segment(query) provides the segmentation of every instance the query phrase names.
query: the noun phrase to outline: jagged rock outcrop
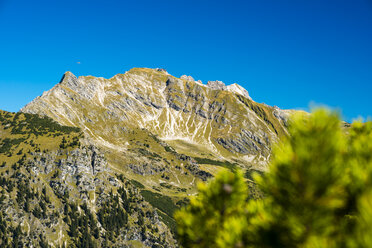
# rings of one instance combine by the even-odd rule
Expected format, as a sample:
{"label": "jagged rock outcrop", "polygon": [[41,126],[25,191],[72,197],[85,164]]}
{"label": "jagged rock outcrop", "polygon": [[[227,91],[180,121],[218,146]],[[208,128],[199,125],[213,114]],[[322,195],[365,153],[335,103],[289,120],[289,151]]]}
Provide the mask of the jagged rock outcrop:
{"label": "jagged rock outcrop", "polygon": [[251,100],[253,99],[249,96],[248,91],[241,86],[235,83],[236,84],[232,84],[228,86],[227,85],[227,90],[236,94],[239,94],[250,100]]}
{"label": "jagged rock outcrop", "polygon": [[225,90],[227,89],[225,84],[221,81],[215,80],[217,81],[208,81],[207,86],[212,89],[215,90]]}
{"label": "jagged rock outcrop", "polygon": [[191,76],[183,75],[179,78],[189,81],[195,81],[193,77]]}

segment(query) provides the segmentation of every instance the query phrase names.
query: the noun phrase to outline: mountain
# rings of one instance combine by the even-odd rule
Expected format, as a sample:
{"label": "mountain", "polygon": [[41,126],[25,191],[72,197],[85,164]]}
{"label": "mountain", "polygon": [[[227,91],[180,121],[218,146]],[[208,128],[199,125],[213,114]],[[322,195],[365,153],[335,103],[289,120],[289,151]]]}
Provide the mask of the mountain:
{"label": "mountain", "polygon": [[252,197],[260,197],[251,180],[251,171],[266,171],[272,147],[279,139],[288,135],[286,127],[292,110],[284,110],[253,101],[246,90],[237,84],[226,85],[220,81],[209,81],[206,85],[187,75],[177,79],[162,69],[135,68],[123,74],[118,74],[109,79],[86,76],[76,77],[70,72],[66,72],[59,83],[24,107],[19,113],[1,112],[0,139],[0,180],[2,193],[0,227],[6,226],[1,245],[18,243],[30,246],[50,245],[54,247],[92,245],[99,247],[147,246],[152,247],[176,247],[173,211],[188,203],[188,196],[197,193],[196,183],[212,177],[222,168],[245,170]]}
{"label": "mountain", "polygon": [[270,154],[271,145],[287,134],[286,127],[286,121],[291,111],[281,110],[277,108],[254,102],[249,96],[247,90],[236,84],[226,86],[220,81],[211,81],[205,86],[199,81],[194,81],[189,75],[178,78],[172,76],[162,69],[135,68],[123,74],[119,74],[109,79],[99,78],[90,76],[77,78],[70,72],[65,73],[60,83],[24,107],[21,112],[45,115],[64,125],[81,127],[85,135],[96,145],[109,150],[123,152],[128,158],[128,152],[133,153],[138,147],[134,141],[155,140],[150,136],[156,136],[164,146],[166,144],[179,152],[192,157],[206,157],[219,160],[224,160],[243,165],[251,164],[264,169]]}

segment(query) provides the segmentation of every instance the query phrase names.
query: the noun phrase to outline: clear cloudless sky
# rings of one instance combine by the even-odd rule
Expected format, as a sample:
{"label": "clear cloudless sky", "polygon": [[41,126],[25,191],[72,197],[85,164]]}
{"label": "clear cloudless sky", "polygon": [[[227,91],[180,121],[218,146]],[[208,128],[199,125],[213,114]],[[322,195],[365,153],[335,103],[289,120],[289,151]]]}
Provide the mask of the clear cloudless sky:
{"label": "clear cloudless sky", "polygon": [[190,75],[205,82],[209,80],[221,80],[227,84],[238,83],[247,89],[254,100],[283,108],[307,109],[313,104],[322,104],[342,110],[345,121],[350,121],[354,118],[372,116],[372,0],[241,0],[212,1],[202,0],[168,0],[114,1],[28,0],[0,0],[0,110],[17,111],[33,99],[58,83],[65,71],[71,71],[76,75],[91,75],[109,78],[118,73],[122,73],[134,67],[164,68],[173,76]]}

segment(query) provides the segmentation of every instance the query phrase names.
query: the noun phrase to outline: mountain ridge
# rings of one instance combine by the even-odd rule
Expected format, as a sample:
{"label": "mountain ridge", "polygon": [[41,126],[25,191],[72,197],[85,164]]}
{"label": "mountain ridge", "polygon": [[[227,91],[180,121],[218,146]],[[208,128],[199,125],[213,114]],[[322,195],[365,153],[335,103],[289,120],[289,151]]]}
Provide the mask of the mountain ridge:
{"label": "mountain ridge", "polygon": [[170,180],[175,187],[186,188],[185,195],[194,194],[198,180],[205,180],[217,172],[224,163],[228,168],[239,167],[245,170],[252,167],[256,170],[265,170],[270,157],[272,145],[287,134],[286,126],[292,110],[285,110],[254,102],[249,96],[247,91],[238,85],[231,85],[242,94],[237,94],[219,81],[211,81],[206,85],[196,81],[190,76],[173,77],[163,69],[133,68],[125,73],[115,75],[109,79],[86,76],[77,77],[70,72],[66,72],[59,83],[25,106],[21,111],[49,117],[63,125],[80,127],[88,143],[103,149],[111,167],[135,180],[143,181],[146,187],[158,189],[170,196],[175,194],[159,185]]}
{"label": "mountain ridge", "polygon": [[[210,86],[196,83],[195,81],[175,78],[163,70],[159,69],[135,68],[123,74],[118,74],[109,79],[97,78],[90,76],[82,76],[78,78],[69,72],[65,73],[63,78],[60,83],[53,87],[50,91],[44,92],[42,96],[38,97],[33,101],[20,110],[22,111],[29,112],[39,112],[31,107],[36,102],[42,103],[42,99],[56,91],[58,87],[64,88],[65,94],[74,89],[78,90],[78,93],[83,95],[86,99],[91,100],[95,97],[96,103],[103,105],[104,98],[107,97],[106,91],[112,86],[112,82],[119,81],[124,77],[129,74],[137,76],[143,72],[150,74],[157,80],[162,77],[163,85],[154,85],[157,87],[162,86],[162,90],[168,90],[167,95],[168,99],[162,102],[157,101],[156,97],[150,95],[152,92],[160,96],[159,91],[153,87],[150,90],[146,89],[146,82],[141,85],[143,91],[149,91],[147,92],[140,92],[140,94],[136,94],[135,89],[131,91],[126,101],[135,101],[142,100],[142,104],[153,107],[157,109],[164,108],[166,104],[177,111],[182,109],[183,113],[192,110],[180,105],[185,104],[185,102],[179,104],[178,100],[181,98],[178,94],[181,87],[181,94],[185,92],[182,82],[188,87],[193,87],[197,89],[188,93],[187,98],[193,97],[197,100],[204,100],[205,96],[204,94],[207,90],[207,94],[216,90],[217,94],[224,94],[228,95],[231,90],[227,91],[226,88],[222,89],[218,89],[219,86],[215,86],[209,82]],[[145,122],[150,122],[149,126],[158,126],[154,119],[158,117],[163,117],[160,115],[155,115],[152,113],[147,113],[147,121],[145,118],[137,124],[142,128],[146,128]],[[97,80],[102,82],[106,85],[98,84],[89,84],[84,86],[93,87],[96,89],[88,89],[88,91],[95,91],[88,94],[83,89],[79,89],[79,83],[83,83],[90,80]],[[176,124],[174,120],[170,120],[168,126],[167,124],[168,135],[160,132],[161,136],[166,139],[172,139],[172,136],[176,136],[172,127]],[[277,116],[280,116],[282,120],[287,118],[289,111],[276,109]],[[71,118],[66,118],[63,122],[56,113],[58,111],[54,111],[54,118],[64,124],[75,124],[71,122]],[[206,117],[205,109],[197,105],[195,111],[198,116]],[[187,130],[189,132],[185,135],[178,135],[182,138],[189,138],[189,140],[193,141],[195,137],[188,137],[191,130]],[[221,107],[221,102],[215,101],[212,103],[218,106],[212,106],[212,108]],[[250,95],[242,93],[242,96],[253,102],[251,99],[246,97]],[[45,113],[45,109],[39,113],[51,116],[51,113]],[[110,92],[114,94],[119,94],[123,92],[116,91],[117,92]],[[150,112],[142,108],[138,111]],[[231,85],[240,90],[242,87],[237,86]],[[209,145],[215,146],[214,142],[209,142]],[[210,117],[216,118],[216,115],[212,114]],[[126,105],[119,107],[128,107],[128,104],[123,103]],[[190,124],[183,126],[187,129]],[[266,107],[265,105],[261,105],[261,109]],[[216,84],[221,86],[221,82]],[[120,88],[120,84],[115,86]],[[285,128],[281,128],[282,129],[285,133]],[[220,81],[212,81],[216,83]],[[150,94],[149,98],[146,94]],[[239,101],[243,101],[241,97]],[[172,116],[167,117],[172,119]],[[135,77],[132,81],[137,79]],[[165,82],[168,85],[164,85]],[[170,85],[172,87],[166,87]],[[226,99],[222,99],[223,102]]]}
{"label": "mountain ridge", "polygon": [[[290,116],[295,110],[284,110],[253,101],[246,90],[237,84],[227,86],[220,81],[210,81],[206,84],[185,75],[178,78],[171,75],[163,69],[133,68],[125,73],[116,75],[108,79],[102,77],[84,76],[77,77],[70,72],[66,72],[58,83],[21,109],[19,113],[4,113],[4,120],[0,126],[0,131],[5,135],[0,141],[0,158],[5,161],[19,158],[15,154],[23,154],[22,146],[33,151],[15,166],[8,163],[0,170],[6,181],[21,171],[29,179],[17,182],[20,188],[28,180],[42,179],[49,196],[56,200],[44,211],[48,219],[55,220],[49,209],[54,204],[68,207],[58,225],[62,233],[57,239],[53,236],[41,236],[40,243],[45,241],[53,246],[78,242],[95,244],[103,248],[106,242],[112,245],[131,245],[135,243],[141,246],[178,247],[170,232],[176,230],[172,212],[187,203],[188,196],[196,194],[198,182],[206,181],[224,168],[234,171],[239,168],[245,171],[252,198],[262,197],[251,177],[253,171],[264,172],[270,159],[272,146],[288,135],[287,127]],[[43,147],[40,142],[34,149],[33,136],[15,136],[11,140],[11,151],[6,144],[11,124],[11,133],[18,132],[22,135],[35,131],[17,119],[30,118],[38,123],[44,120],[66,128],[79,129],[79,135],[60,136],[51,131],[41,133],[40,140],[48,140],[52,147]],[[92,215],[88,234],[74,222],[74,218],[85,218]],[[39,212],[34,215],[22,210],[20,214],[27,225],[40,217]],[[123,222],[123,226],[116,226],[114,231],[106,223],[115,216]],[[41,220],[34,232],[38,235],[44,229],[49,233],[53,231],[46,226],[47,222]],[[5,188],[9,192],[7,209],[14,209],[12,189]],[[76,209],[87,209],[84,215],[76,217]],[[139,216],[147,212],[152,214],[143,219]],[[22,239],[24,243],[39,241]],[[30,166],[33,172],[23,171]],[[132,204],[126,201],[129,193]],[[141,205],[140,209],[135,208],[136,203]],[[113,206],[121,211],[115,212]],[[125,197],[118,201],[116,197]],[[32,203],[32,209],[38,207]],[[107,211],[114,211],[107,216]],[[35,189],[42,185],[36,184]]]}
{"label": "mountain ridge", "polygon": [[[64,245],[94,245],[100,247],[114,246],[177,247],[175,239],[171,232],[175,233],[174,211],[188,203],[188,196],[197,194],[197,183],[211,178],[223,168],[230,170],[242,169],[245,173],[251,197],[258,198],[262,196],[252,179],[252,173],[265,171],[270,160],[272,146],[288,135],[287,127],[290,116],[295,110],[284,110],[253,101],[246,90],[237,84],[226,85],[220,81],[210,81],[206,84],[185,75],[178,78],[171,75],[163,69],[134,68],[123,74],[118,74],[108,79],[102,77],[84,76],[78,77],[67,71],[56,85],[36,98],[17,113],[0,112],[0,174],[0,187],[5,198],[0,206],[5,214],[0,217],[0,225],[11,225],[14,232],[23,234],[32,232],[33,237],[4,233],[4,237],[11,237],[0,243],[18,242],[29,245],[48,244],[53,247]],[[29,205],[15,194],[15,190],[25,193]],[[32,192],[25,191],[24,184],[31,184]],[[31,193],[34,191],[44,191],[43,195]],[[55,215],[56,208],[63,213],[59,216]],[[85,230],[81,223],[85,223],[90,227]],[[40,205],[35,201],[41,197]],[[54,230],[59,230],[57,237]]]}

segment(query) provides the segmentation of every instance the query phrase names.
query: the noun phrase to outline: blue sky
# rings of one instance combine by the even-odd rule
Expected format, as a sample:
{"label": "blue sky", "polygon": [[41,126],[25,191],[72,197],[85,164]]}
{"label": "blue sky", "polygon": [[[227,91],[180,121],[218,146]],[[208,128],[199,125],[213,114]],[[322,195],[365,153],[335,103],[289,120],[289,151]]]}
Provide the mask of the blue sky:
{"label": "blue sky", "polygon": [[205,82],[209,80],[222,80],[227,84],[238,83],[245,87],[255,101],[286,108],[299,108],[306,109],[312,104],[324,104],[341,110],[345,119],[349,121],[359,116],[365,117],[372,116],[372,0],[316,0],[300,1],[296,0],[212,1],[201,0],[113,1],[69,1],[37,1],[0,0],[0,110],[16,111],[37,96],[57,83],[65,71],[71,71],[76,75],[88,75],[108,77],[124,72],[133,67],[165,68],[171,75],[179,76],[186,74]]}

